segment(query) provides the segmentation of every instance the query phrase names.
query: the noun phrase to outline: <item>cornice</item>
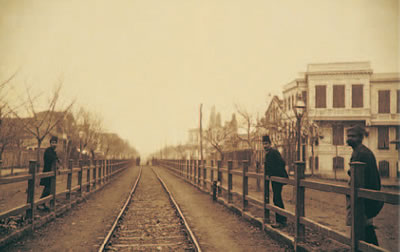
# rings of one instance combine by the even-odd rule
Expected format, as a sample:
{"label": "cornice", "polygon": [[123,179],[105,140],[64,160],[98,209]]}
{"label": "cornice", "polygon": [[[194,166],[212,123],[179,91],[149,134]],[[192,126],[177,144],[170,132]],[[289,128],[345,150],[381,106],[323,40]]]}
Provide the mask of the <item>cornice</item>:
{"label": "cornice", "polygon": [[308,76],[325,75],[346,75],[363,74],[371,74],[373,73],[372,69],[368,69],[370,70],[352,70],[334,71],[329,71],[311,72],[306,72],[307,77]]}

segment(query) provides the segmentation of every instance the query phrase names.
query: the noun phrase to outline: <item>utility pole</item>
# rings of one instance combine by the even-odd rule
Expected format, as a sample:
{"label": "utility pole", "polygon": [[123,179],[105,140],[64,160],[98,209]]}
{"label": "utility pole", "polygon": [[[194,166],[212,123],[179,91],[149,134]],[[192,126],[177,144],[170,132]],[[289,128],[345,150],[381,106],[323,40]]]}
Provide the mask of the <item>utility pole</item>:
{"label": "utility pole", "polygon": [[203,164],[203,149],[202,142],[203,144],[202,137],[202,104],[200,104],[200,123],[199,121],[200,125],[199,129],[200,131],[200,154],[201,164]]}

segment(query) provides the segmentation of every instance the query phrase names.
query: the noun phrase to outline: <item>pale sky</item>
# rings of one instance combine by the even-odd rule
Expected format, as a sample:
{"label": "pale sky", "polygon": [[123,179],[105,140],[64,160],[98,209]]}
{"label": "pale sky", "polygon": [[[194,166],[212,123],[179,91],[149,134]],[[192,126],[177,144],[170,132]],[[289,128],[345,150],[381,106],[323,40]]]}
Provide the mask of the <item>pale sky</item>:
{"label": "pale sky", "polygon": [[234,104],[238,104],[253,112],[262,114],[267,109],[268,93],[281,95],[282,87],[306,70],[307,64],[349,61],[370,61],[374,72],[399,72],[399,5],[397,0],[310,0],[306,1],[290,0],[251,0],[83,0],[0,0],[0,81],[19,69],[18,75],[12,83],[16,86],[26,83],[43,92],[50,91],[61,75],[64,80],[63,96],[67,99],[76,99],[78,104],[102,115],[105,127],[126,139],[142,154],[149,154],[168,144],[185,143],[188,129],[199,127],[199,105],[203,103],[204,124],[206,126],[212,104],[222,115],[223,121],[229,119],[234,111]]}

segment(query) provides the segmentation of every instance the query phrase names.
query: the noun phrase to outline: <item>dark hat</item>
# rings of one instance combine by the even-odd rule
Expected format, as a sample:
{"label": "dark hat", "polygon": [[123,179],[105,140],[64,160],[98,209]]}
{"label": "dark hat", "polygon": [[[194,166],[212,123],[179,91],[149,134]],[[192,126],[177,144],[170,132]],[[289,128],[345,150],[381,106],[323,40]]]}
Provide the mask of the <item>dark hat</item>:
{"label": "dark hat", "polygon": [[357,135],[362,136],[366,135],[366,132],[364,127],[359,125],[358,125],[351,127],[347,129],[347,133],[351,132],[356,134]]}
{"label": "dark hat", "polygon": [[271,141],[269,135],[264,135],[262,139],[263,142],[266,143],[271,143]]}
{"label": "dark hat", "polygon": [[58,142],[58,137],[56,136],[52,136],[50,139],[50,143],[54,141],[57,142]]}

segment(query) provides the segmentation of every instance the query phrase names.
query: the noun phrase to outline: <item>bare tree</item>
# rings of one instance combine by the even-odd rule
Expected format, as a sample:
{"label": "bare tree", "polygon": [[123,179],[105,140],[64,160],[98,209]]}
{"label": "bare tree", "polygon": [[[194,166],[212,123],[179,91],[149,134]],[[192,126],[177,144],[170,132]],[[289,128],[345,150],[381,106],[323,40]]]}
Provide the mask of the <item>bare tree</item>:
{"label": "bare tree", "polygon": [[224,143],[228,140],[229,140],[233,133],[230,127],[222,126],[216,126],[206,129],[204,139],[219,153],[222,160],[224,159],[224,150],[225,148]]}
{"label": "bare tree", "polygon": [[40,148],[43,141],[53,130],[58,125],[64,120],[66,114],[70,110],[74,103],[74,102],[69,103],[61,108],[60,104],[60,93],[62,86],[62,81],[56,86],[56,87],[50,98],[45,106],[45,111],[38,111],[37,99],[39,96],[33,97],[32,92],[28,88],[26,89],[27,95],[27,101],[24,105],[27,118],[22,118],[15,110],[11,109],[14,116],[19,119],[20,124],[21,123],[24,130],[35,138],[37,142],[37,162],[39,168],[40,158]]}
{"label": "bare tree", "polygon": [[100,142],[100,138],[102,130],[102,121],[100,116],[90,112],[83,108],[78,111],[77,117],[78,123],[78,127],[80,132],[80,141],[82,141],[82,148],[81,152],[87,148],[90,153],[91,157],[94,161],[95,157],[95,152]]}
{"label": "bare tree", "polygon": [[14,144],[19,144],[16,142],[20,137],[18,136],[22,134],[22,130],[15,118],[11,118],[9,114],[4,116],[4,114],[8,114],[3,112],[5,108],[0,108],[0,160],[2,160],[2,155],[6,148],[11,145]]}
{"label": "bare tree", "polygon": [[118,137],[116,134],[112,133],[102,133],[100,139],[100,148],[103,153],[104,157],[108,158],[107,157],[111,151],[112,147],[115,145],[117,137]]}
{"label": "bare tree", "polygon": [[71,154],[72,154],[75,149],[76,151],[79,141],[78,128],[76,120],[74,114],[72,111],[68,111],[65,115],[65,116],[64,120],[60,123],[60,127],[63,135],[63,139],[62,139],[64,146],[64,162],[66,162],[71,158]]}
{"label": "bare tree", "polygon": [[21,133],[18,126],[19,126],[13,118],[11,118],[11,111],[9,108],[9,100],[7,96],[9,92],[5,90],[7,86],[15,76],[18,73],[16,72],[5,80],[0,83],[0,160],[2,160],[2,155],[6,148],[16,139],[17,135]]}
{"label": "bare tree", "polygon": [[257,119],[246,109],[244,107],[237,105],[235,105],[237,113],[238,113],[239,117],[239,128],[243,130],[246,133],[242,135],[240,134],[237,135],[239,141],[243,142],[248,146],[250,153],[250,166],[254,166],[253,165],[255,161],[256,151],[256,146],[258,138],[258,129],[259,131],[258,123]]}

